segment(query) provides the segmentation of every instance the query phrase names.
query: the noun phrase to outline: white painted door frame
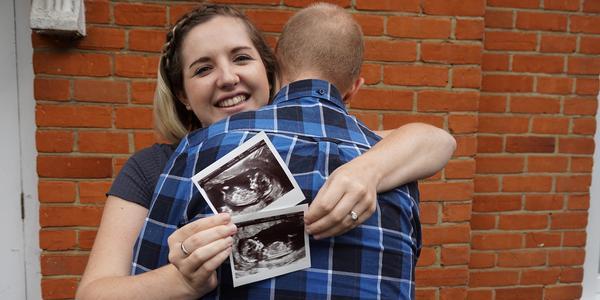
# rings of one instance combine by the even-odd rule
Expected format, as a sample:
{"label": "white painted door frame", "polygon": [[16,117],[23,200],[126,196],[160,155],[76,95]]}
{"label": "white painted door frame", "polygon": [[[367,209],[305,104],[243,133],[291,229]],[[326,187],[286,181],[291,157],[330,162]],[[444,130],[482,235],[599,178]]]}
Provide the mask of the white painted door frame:
{"label": "white painted door frame", "polygon": [[[582,299],[596,300],[600,300],[600,129],[597,125],[595,136],[595,148],[593,160],[592,183],[590,189],[590,207],[588,213],[588,224],[586,230],[587,234],[586,249],[586,254],[584,266],[583,292]],[[600,125],[600,106],[599,104],[596,116],[596,123]],[[600,91],[597,98],[600,104]]]}

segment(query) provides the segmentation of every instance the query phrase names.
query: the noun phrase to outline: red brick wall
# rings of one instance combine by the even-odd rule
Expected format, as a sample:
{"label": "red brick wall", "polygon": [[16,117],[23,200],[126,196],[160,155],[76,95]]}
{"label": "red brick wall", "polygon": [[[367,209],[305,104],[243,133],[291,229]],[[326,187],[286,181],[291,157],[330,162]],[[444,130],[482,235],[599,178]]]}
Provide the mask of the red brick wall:
{"label": "red brick wall", "polygon": [[[580,296],[595,124],[597,76],[600,71],[600,2],[593,0],[416,0],[334,0],[355,15],[367,38],[363,73],[367,85],[350,105],[353,112],[374,129],[389,129],[411,121],[423,121],[449,130],[458,140],[458,149],[445,170],[421,184],[424,246],[417,270],[418,299],[572,299]],[[71,298],[85,265],[102,211],[104,195],[117,171],[131,153],[154,142],[151,107],[158,54],[169,24],[195,4],[191,2],[114,2],[106,0],[85,1],[88,36],[76,42],[59,41],[33,34],[37,136],[41,239],[42,293],[45,299]],[[243,8],[273,44],[287,18],[310,0],[223,0]]]}

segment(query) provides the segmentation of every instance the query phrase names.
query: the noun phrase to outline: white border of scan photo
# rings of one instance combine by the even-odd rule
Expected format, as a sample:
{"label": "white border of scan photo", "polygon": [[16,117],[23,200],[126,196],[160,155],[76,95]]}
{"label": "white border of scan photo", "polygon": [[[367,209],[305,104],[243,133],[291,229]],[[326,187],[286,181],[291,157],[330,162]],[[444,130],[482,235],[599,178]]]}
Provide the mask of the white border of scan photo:
{"label": "white border of scan photo", "polygon": [[265,133],[261,131],[251,138],[221,158],[192,177],[193,182],[209,205],[212,211],[216,214],[220,213],[215,207],[209,198],[205,190],[197,183],[213,172],[245,152],[245,151],[264,140],[269,149],[272,153],[292,184],[294,188],[261,210],[262,211],[294,206],[304,200],[305,196],[285,163]]}
{"label": "white border of scan photo", "polygon": [[[278,267],[272,269],[261,271],[261,272],[240,277],[236,277],[236,272],[233,257],[233,253],[229,256],[234,288],[235,287],[285,274],[311,267],[309,240],[306,230],[304,230],[304,242],[305,256],[298,260],[287,265]],[[232,217],[232,221],[235,223],[245,222],[269,217],[293,214],[300,212],[306,213],[308,206],[306,203],[298,206],[268,211],[263,211]]]}

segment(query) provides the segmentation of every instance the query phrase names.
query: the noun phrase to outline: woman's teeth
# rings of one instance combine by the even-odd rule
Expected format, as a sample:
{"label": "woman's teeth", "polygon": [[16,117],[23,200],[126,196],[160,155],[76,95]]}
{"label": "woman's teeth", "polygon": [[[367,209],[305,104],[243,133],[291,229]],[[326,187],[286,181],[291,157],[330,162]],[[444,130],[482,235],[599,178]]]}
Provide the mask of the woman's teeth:
{"label": "woman's teeth", "polygon": [[240,103],[245,101],[247,97],[244,95],[240,95],[218,102],[217,105],[219,107],[229,107],[234,106]]}

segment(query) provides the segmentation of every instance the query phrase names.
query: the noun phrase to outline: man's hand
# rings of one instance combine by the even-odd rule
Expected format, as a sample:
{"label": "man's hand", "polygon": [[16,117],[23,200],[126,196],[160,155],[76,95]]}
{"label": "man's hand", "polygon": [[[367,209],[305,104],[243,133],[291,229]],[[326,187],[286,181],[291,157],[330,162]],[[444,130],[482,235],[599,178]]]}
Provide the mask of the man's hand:
{"label": "man's hand", "polygon": [[[313,235],[315,239],[325,238],[342,234],[352,229],[362,223],[372,215],[376,208],[376,190],[379,179],[373,168],[369,168],[367,165],[363,164],[363,160],[359,157],[336,169],[327,180],[309,207],[308,211],[305,216],[305,221],[308,233]],[[358,216],[358,220],[352,220],[351,213],[353,210]]]}

